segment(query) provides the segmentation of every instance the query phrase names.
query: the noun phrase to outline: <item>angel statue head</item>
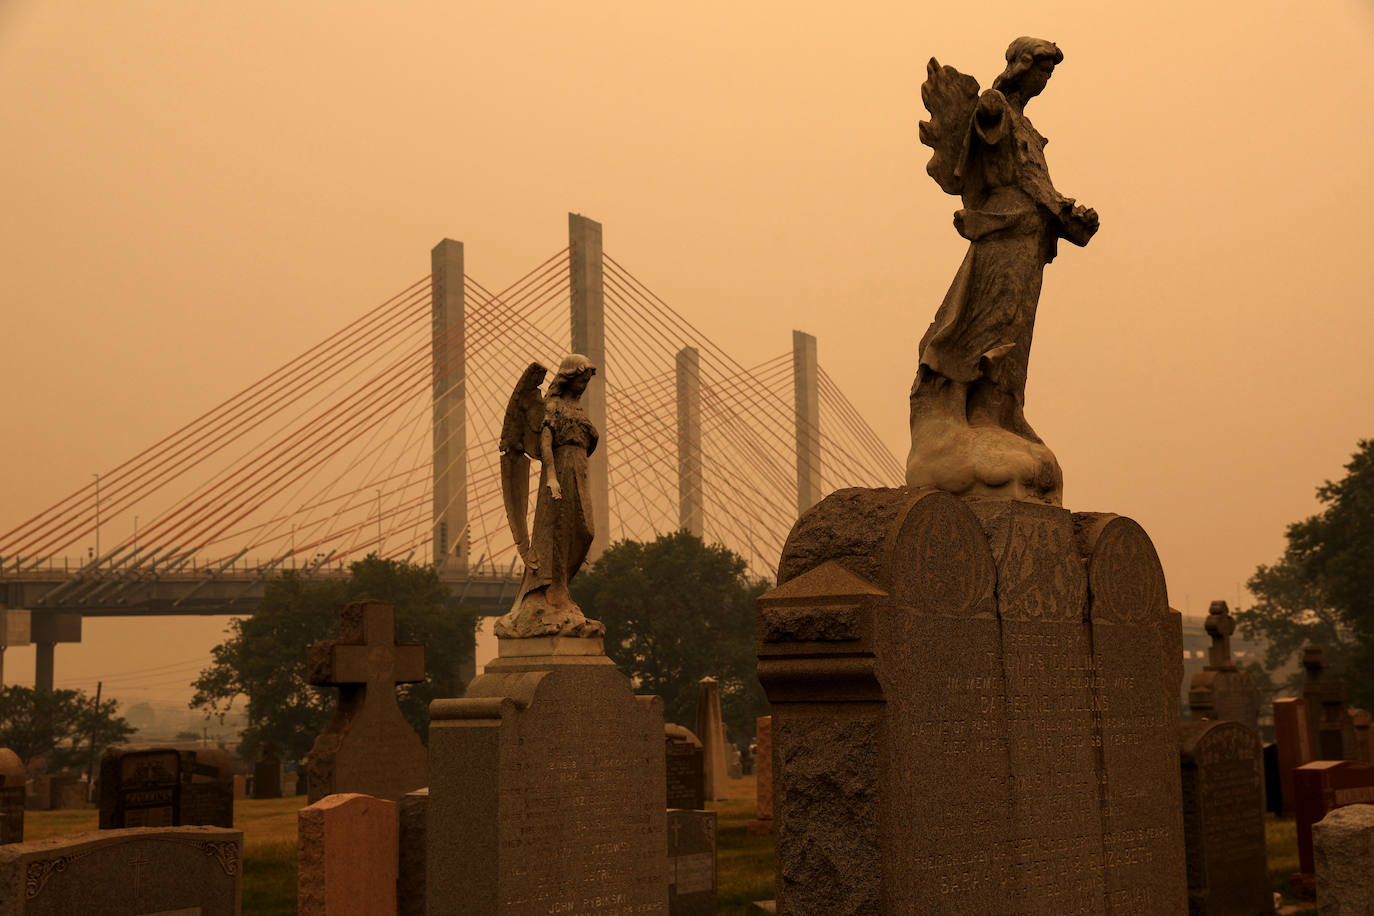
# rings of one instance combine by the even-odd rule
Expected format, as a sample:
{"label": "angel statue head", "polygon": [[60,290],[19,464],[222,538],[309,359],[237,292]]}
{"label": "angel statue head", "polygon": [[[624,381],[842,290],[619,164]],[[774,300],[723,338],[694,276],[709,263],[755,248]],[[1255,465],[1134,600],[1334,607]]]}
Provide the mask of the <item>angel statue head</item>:
{"label": "angel statue head", "polygon": [[586,356],[571,352],[562,359],[557,374],[547,387],[547,396],[552,397],[560,396],[567,392],[575,397],[581,395],[592,377],[596,372],[596,368]]}
{"label": "angel statue head", "polygon": [[1016,93],[1024,102],[1042,93],[1055,66],[1063,60],[1063,53],[1053,42],[1024,36],[1013,40],[1006,52],[1007,66],[1001,74],[994,79],[992,88],[1005,93]]}

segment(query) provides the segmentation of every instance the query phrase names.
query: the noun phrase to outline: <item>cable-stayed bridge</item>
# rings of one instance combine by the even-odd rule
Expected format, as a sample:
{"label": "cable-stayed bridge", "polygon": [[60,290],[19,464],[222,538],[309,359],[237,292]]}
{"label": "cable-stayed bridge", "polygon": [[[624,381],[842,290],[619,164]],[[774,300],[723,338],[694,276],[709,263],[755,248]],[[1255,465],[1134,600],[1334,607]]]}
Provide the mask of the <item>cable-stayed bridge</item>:
{"label": "cable-stayed bridge", "polygon": [[598,535],[593,553],[622,538],[647,539],[682,527],[737,551],[757,576],[771,577],[784,540],[799,513],[835,487],[898,485],[902,467],[818,362],[815,338],[793,331],[792,348],[753,366],[742,365],[603,249],[600,224],[570,214],[569,245],[497,292],[465,273],[462,243],[445,239],[431,251],[431,271],[274,371],[132,457],[96,475],[36,516],[0,536],[0,646],[35,644],[37,685],[51,688],[55,643],[79,640],[81,617],[252,613],[268,579],[288,568],[309,576],[342,576],[348,563],[370,554],[433,564],[459,600],[490,616],[506,611],[522,574],[503,508],[497,445],[503,413],[515,381],[532,360],[555,369],[564,352],[584,352],[599,368],[583,402],[603,436],[590,468]]}

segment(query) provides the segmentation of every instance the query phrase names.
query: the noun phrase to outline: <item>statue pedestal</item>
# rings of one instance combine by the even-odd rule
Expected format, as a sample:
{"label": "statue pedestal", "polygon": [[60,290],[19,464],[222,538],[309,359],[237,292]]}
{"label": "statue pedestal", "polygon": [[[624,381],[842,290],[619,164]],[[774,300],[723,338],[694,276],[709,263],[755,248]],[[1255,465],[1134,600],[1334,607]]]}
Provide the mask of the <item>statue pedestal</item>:
{"label": "statue pedestal", "polygon": [[784,550],[777,588],[759,598],[759,674],[772,704],[778,912],[1003,913],[1012,899],[1026,904],[1025,912],[1182,914],[1187,911],[1178,749],[1178,691],[1182,675],[1180,617],[1167,607],[1163,574],[1150,540],[1134,521],[1111,515],[1078,514],[1036,503],[960,499],[936,490],[839,490],[801,517]]}
{"label": "statue pedestal", "polygon": [[656,697],[635,697],[630,682],[604,654],[601,638],[500,639],[498,657],[469,686],[465,697],[431,703],[427,881],[430,913],[482,916],[590,912],[609,906],[620,912],[667,912],[666,799],[662,702]]}

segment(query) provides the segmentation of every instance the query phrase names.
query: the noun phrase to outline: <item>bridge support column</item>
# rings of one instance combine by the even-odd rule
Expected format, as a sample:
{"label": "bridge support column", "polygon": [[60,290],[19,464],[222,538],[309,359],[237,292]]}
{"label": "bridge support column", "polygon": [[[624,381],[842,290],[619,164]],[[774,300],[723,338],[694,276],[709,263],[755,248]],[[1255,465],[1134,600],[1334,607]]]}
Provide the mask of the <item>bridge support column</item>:
{"label": "bridge support column", "polygon": [[817,339],[812,335],[794,329],[793,346],[798,516],[821,500],[821,456],[819,416]]}
{"label": "bridge support column", "polygon": [[47,641],[35,641],[35,689],[40,691],[51,692],[54,687],[55,642]]}
{"label": "bridge support column", "polygon": [[581,401],[600,436],[598,448],[590,458],[588,467],[595,535],[588,557],[589,564],[599,557],[608,543],[609,515],[608,437],[606,427],[606,374],[602,234],[601,224],[585,217],[569,213],[569,238],[571,253],[571,346],[573,351],[587,356],[598,370]]}
{"label": "bridge support column", "polygon": [[433,562],[436,570],[462,573],[467,569],[469,549],[466,476],[466,425],[465,402],[466,375],[465,354],[464,252],[462,243],[445,238],[431,250],[432,282],[433,521]]}
{"label": "bridge support column", "polygon": [[699,538],[704,536],[704,513],[699,353],[696,347],[685,347],[676,354],[677,425],[680,527]]}

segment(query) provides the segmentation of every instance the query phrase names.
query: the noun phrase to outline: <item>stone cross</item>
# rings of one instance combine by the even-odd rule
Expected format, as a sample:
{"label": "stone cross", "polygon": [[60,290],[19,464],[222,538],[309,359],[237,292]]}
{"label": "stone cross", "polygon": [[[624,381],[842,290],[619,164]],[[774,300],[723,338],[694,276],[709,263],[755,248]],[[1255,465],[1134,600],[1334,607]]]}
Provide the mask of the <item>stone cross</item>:
{"label": "stone cross", "polygon": [[1302,665],[1305,670],[1305,683],[1316,686],[1319,682],[1324,683],[1325,655],[1324,647],[1317,645],[1308,645],[1303,651]]}
{"label": "stone cross", "polygon": [[329,794],[352,792],[372,795],[393,801],[427,783],[427,756],[423,743],[400,711],[395,692],[396,685],[424,681],[424,646],[419,643],[396,643],[394,606],[382,601],[368,600],[351,603],[340,610],[339,638],[310,645],[307,651],[308,680],[313,685],[338,687],[339,701],[333,718],[308,755],[308,794],[312,803]]}
{"label": "stone cross", "polygon": [[1230,616],[1227,604],[1223,599],[1211,602],[1205,628],[1211,639],[1207,669],[1212,670],[1235,670],[1236,666],[1231,656],[1230,637],[1234,632],[1236,627],[1234,619]]}

